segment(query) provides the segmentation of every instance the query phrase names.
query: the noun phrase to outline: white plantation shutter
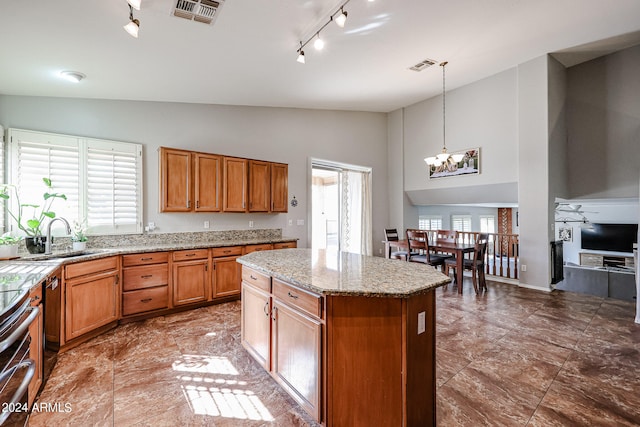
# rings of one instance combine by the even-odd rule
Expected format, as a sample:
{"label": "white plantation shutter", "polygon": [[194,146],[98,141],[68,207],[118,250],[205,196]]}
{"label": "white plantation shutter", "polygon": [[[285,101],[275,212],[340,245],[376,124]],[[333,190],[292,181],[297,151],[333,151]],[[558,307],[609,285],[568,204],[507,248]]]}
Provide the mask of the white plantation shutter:
{"label": "white plantation shutter", "polygon": [[471,220],[471,215],[452,215],[451,219],[452,229],[456,231],[466,232],[470,232],[472,227]]}
{"label": "white plantation shutter", "polygon": [[437,216],[419,215],[419,229],[424,230],[435,230],[442,229],[442,216]]}
{"label": "white plantation shutter", "polygon": [[141,146],[137,144],[121,143],[109,141],[87,140],[87,182],[86,186],[87,194],[87,221],[94,232],[99,234],[112,233],[132,233],[141,232],[142,214],[141,179],[137,179],[141,169]]}
{"label": "white plantation shutter", "polygon": [[[11,163],[12,178],[9,182],[16,185],[21,204],[35,204],[41,206],[45,203],[43,196],[45,192],[61,193],[66,196],[68,200],[58,199],[53,200],[50,210],[54,212],[57,217],[63,217],[70,220],[78,218],[80,214],[79,205],[79,151],[77,139],[64,136],[24,131],[10,131],[11,138],[10,143],[12,148]],[[23,211],[24,218],[23,223],[41,210],[25,207]],[[12,211],[17,212],[18,208],[15,195],[11,194],[10,204]],[[52,183],[53,189],[48,189],[42,178],[49,178]],[[9,223],[15,229],[15,223],[12,219]],[[46,224],[50,220],[46,218],[42,221]]]}
{"label": "white plantation shutter", "polygon": [[17,185],[21,203],[43,204],[42,196],[46,188],[42,181],[43,176],[51,179],[54,192],[66,194],[68,200],[55,199],[51,210],[59,217],[63,217],[70,222],[86,220],[87,234],[121,234],[142,232],[142,168],[141,145],[114,141],[87,139],[71,136],[10,129],[10,166],[9,183]]}

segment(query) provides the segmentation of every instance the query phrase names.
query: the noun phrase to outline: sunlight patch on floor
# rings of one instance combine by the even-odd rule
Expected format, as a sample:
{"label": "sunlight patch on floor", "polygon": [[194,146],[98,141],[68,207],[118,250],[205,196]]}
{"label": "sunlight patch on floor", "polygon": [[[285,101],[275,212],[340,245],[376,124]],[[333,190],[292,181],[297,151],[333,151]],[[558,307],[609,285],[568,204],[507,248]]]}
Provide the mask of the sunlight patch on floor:
{"label": "sunlight patch on floor", "polygon": [[205,415],[228,418],[262,421],[273,421],[274,418],[266,407],[254,392],[246,389],[247,381],[232,377],[240,375],[238,371],[226,357],[191,355],[183,355],[181,359],[173,362],[173,370],[179,372],[178,379],[182,381],[181,389],[193,413],[199,415]]}

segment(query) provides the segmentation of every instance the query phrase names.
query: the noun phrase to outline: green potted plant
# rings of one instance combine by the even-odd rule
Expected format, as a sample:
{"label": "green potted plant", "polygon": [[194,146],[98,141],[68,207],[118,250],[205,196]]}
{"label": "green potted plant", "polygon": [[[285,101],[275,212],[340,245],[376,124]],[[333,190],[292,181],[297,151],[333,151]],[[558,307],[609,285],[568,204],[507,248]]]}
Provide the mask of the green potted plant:
{"label": "green potted plant", "polygon": [[0,260],[12,259],[18,257],[18,246],[23,236],[17,237],[12,236],[10,232],[8,232],[0,236]]}
{"label": "green potted plant", "polygon": [[73,226],[73,233],[71,238],[74,251],[81,251],[86,249],[86,243],[88,239],[86,235],[86,230],[85,221],[80,222],[74,219]]}
{"label": "green potted plant", "polygon": [[16,222],[19,229],[23,231],[26,235],[25,241],[27,249],[30,253],[44,253],[45,239],[42,230],[44,226],[44,222],[45,218],[53,219],[57,215],[50,209],[54,200],[59,199],[67,200],[66,195],[53,192],[52,181],[48,178],[41,178],[47,188],[43,196],[43,204],[21,203],[19,193],[14,185],[6,184],[0,189],[0,198],[5,200],[7,204],[13,192],[18,209],[14,213],[8,205],[7,210],[9,214]]}

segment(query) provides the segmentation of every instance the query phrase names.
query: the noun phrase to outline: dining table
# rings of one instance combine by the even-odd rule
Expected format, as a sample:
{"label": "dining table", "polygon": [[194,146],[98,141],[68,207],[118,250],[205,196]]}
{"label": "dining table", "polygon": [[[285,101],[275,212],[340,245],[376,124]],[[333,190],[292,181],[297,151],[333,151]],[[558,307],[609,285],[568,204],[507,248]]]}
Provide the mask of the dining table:
{"label": "dining table", "polygon": [[[463,285],[464,261],[465,254],[475,252],[475,244],[452,242],[437,241],[429,242],[429,250],[434,253],[446,253],[454,255],[456,258],[456,269],[455,276],[459,294],[462,294]],[[383,241],[385,244],[385,257],[389,258],[392,248],[395,248],[400,251],[408,251],[408,241],[403,239],[391,241],[387,240]]]}

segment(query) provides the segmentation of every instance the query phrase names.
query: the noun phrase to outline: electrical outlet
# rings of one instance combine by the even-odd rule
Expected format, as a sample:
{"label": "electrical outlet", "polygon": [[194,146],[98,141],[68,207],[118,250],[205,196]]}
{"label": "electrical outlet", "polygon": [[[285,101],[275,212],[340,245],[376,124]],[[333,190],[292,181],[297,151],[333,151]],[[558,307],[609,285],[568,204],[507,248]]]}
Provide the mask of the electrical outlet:
{"label": "electrical outlet", "polygon": [[527,265],[523,264],[521,266],[521,270],[524,272],[528,271],[527,270]]}
{"label": "electrical outlet", "polygon": [[288,220],[288,225],[291,226],[293,226],[293,220],[291,219]]}
{"label": "electrical outlet", "polygon": [[298,219],[297,221],[297,225],[299,226],[303,226],[304,224],[304,219]]}
{"label": "electrical outlet", "polygon": [[418,329],[417,331],[418,335],[424,333],[426,329],[426,314],[423,310],[423,312],[418,313]]}
{"label": "electrical outlet", "polygon": [[249,221],[249,228],[253,228],[254,226],[254,221]]}
{"label": "electrical outlet", "polygon": [[206,229],[210,228],[210,221],[204,221],[204,228]]}

